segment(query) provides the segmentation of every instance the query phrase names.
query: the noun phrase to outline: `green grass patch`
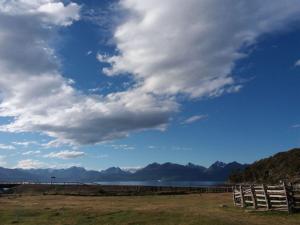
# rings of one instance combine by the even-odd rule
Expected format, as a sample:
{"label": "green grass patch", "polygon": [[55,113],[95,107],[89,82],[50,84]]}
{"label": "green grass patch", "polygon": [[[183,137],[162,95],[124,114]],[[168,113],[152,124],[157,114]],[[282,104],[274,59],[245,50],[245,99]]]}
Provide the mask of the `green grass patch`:
{"label": "green grass patch", "polygon": [[202,194],[204,195],[164,196],[100,197],[49,196],[22,196],[15,198],[10,198],[4,197],[0,198],[0,224],[7,225],[13,224],[32,225],[95,225],[99,224],[108,225],[196,225],[275,225],[300,225],[300,214],[295,214],[289,215],[283,212],[247,212],[240,208],[233,207],[230,194]]}

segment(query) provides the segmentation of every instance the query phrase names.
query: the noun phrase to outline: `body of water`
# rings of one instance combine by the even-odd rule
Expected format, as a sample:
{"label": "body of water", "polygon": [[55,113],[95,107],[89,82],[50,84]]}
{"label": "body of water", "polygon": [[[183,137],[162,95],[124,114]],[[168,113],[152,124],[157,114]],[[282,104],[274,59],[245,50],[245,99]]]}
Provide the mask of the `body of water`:
{"label": "body of water", "polygon": [[181,187],[196,187],[211,186],[215,186],[224,184],[224,182],[222,181],[111,181],[105,182],[107,181],[102,181],[100,182],[95,182],[96,184],[105,185],[124,185],[143,186],[162,186]]}

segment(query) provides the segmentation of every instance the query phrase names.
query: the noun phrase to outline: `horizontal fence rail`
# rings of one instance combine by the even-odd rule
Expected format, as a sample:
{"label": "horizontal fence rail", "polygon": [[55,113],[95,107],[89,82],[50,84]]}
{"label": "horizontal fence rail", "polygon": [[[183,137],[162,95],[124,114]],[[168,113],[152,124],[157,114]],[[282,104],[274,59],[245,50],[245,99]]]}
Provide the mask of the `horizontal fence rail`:
{"label": "horizontal fence rail", "polygon": [[300,184],[289,184],[284,183],[276,185],[264,185],[266,184],[258,185],[237,185],[233,187],[233,201],[235,206],[245,208],[251,208],[255,210],[263,210],[282,211],[286,211],[290,213],[300,210]]}

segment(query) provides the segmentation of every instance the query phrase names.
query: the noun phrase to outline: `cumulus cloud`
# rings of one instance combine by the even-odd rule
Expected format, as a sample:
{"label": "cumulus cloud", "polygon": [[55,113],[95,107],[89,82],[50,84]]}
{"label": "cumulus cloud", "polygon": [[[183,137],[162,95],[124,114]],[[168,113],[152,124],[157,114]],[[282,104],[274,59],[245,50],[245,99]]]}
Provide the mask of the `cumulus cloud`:
{"label": "cumulus cloud", "polygon": [[[13,122],[3,125],[0,129],[7,132],[41,132],[54,138],[53,144],[63,143],[72,144],[91,144],[127,136],[130,131],[137,131],[151,128],[158,129],[163,129],[168,122],[170,113],[177,109],[177,104],[167,99],[157,99],[151,94],[136,90],[108,94],[107,96],[93,95],[85,95],[72,87],[73,82],[63,77],[59,70],[59,64],[54,50],[50,45],[53,40],[53,28],[49,29],[48,24],[56,27],[69,25],[69,22],[55,23],[45,20],[45,16],[36,12],[48,2],[57,4],[58,1],[19,1],[0,2],[0,49],[0,70],[1,74],[0,81],[0,116],[14,118]],[[48,6],[41,11],[49,14],[58,13],[56,9],[52,12]],[[77,19],[77,16],[69,16],[65,18]]]}
{"label": "cumulus cloud", "polygon": [[49,154],[45,155],[45,157],[50,158],[68,159],[76,158],[84,156],[85,154],[84,152],[76,151],[72,151],[67,150],[63,151],[57,152],[52,152]]}
{"label": "cumulus cloud", "polygon": [[6,15],[17,16],[28,16],[33,17],[37,16],[41,18],[45,22],[49,25],[49,24],[66,26],[71,25],[74,20],[79,20],[80,17],[79,12],[81,7],[77,4],[72,2],[66,6],[63,2],[56,0],[11,0],[9,1],[2,1],[0,4],[0,11]]}
{"label": "cumulus cloud", "polygon": [[44,169],[48,168],[55,169],[62,169],[69,168],[73,166],[82,166],[79,164],[57,164],[57,163],[53,165],[53,164],[46,163],[39,160],[27,159],[23,159],[25,160],[20,160],[14,168],[29,169]]}
{"label": "cumulus cloud", "polygon": [[114,36],[119,54],[111,57],[101,56],[99,60],[108,62],[112,66],[103,70],[109,76],[121,74],[125,72],[132,73],[139,82],[140,87],[143,91],[168,95],[185,94],[192,98],[197,98],[205,96],[217,96],[224,93],[240,90],[232,87],[236,85],[232,72],[235,62],[246,55],[241,48],[251,45],[261,35],[284,28],[286,24],[299,19],[300,6],[298,0],[284,1],[265,0],[267,1],[227,0],[221,3],[215,0],[188,0],[183,2],[179,0],[151,1],[125,0],[120,2],[121,6],[128,12],[128,19],[116,29]]}
{"label": "cumulus cloud", "polygon": [[45,163],[38,160],[28,159],[23,159],[25,160],[20,160],[17,165],[16,168],[27,169],[31,169],[44,168],[48,167],[48,164]]}
{"label": "cumulus cloud", "polygon": [[207,118],[207,115],[195,115],[193,116],[192,116],[186,119],[181,123],[183,124],[190,124],[203,119]]}
{"label": "cumulus cloud", "polygon": [[164,130],[168,124],[170,116],[179,109],[180,105],[176,99],[179,94],[191,98],[214,97],[230,92],[238,92],[241,87],[231,74],[236,61],[246,55],[241,49],[254,43],[258,37],[264,34],[282,29],[288,24],[300,18],[300,6],[297,0],[283,1],[265,0],[267,1],[226,0],[221,6],[219,1],[211,0],[188,0],[184,2],[177,0],[153,1],[125,0],[118,3],[124,9],[127,16],[124,22],[117,27],[114,36],[118,55],[109,56],[104,53],[97,55],[98,60],[111,65],[103,71],[108,75],[113,76],[124,73],[132,75],[134,83],[121,92],[113,92],[106,95],[84,94],[72,86],[74,82],[64,77],[59,68],[59,60],[52,45],[57,29],[62,29],[80,18],[80,6],[75,3],[66,4],[60,0],[13,0],[11,1],[0,1],[0,116],[13,118],[12,122],[2,125],[0,130],[8,132],[40,132],[53,138],[52,144],[92,144],[127,136],[131,132],[153,129]]}
{"label": "cumulus cloud", "polygon": [[46,21],[49,22],[62,25],[65,26],[71,25],[74,20],[79,20],[79,11],[80,7],[75,3],[70,3],[70,4],[66,6],[61,2],[51,2],[41,5],[37,8],[37,12],[45,15],[46,17]]}

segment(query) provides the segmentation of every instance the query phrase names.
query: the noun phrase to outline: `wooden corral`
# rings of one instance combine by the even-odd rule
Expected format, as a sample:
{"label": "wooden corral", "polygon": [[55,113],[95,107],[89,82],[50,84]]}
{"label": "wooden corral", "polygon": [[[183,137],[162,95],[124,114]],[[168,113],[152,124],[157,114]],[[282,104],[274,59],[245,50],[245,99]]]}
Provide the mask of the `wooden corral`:
{"label": "wooden corral", "polygon": [[250,208],[254,210],[259,210],[286,211],[290,213],[295,212],[300,210],[300,184],[291,183],[287,184],[284,182],[277,185],[267,185],[263,184],[259,185],[258,184],[248,185],[237,185],[233,187],[233,201],[235,206],[245,208]]}

